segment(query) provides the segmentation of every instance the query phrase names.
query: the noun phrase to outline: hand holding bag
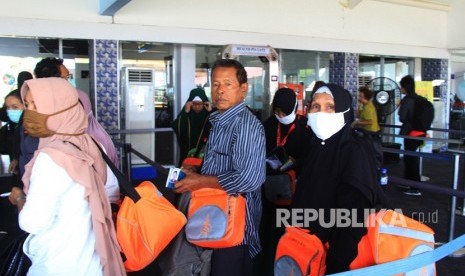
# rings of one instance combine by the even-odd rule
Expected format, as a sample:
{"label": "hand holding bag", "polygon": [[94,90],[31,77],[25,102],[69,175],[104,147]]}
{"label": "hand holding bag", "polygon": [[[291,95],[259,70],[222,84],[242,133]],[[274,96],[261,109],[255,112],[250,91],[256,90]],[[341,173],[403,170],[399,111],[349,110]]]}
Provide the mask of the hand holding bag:
{"label": "hand holding bag", "polygon": [[185,231],[187,240],[192,243],[201,247],[212,248],[223,248],[232,247],[240,244],[244,238],[246,213],[246,199],[240,194],[231,195],[220,189],[203,188],[192,192],[188,213],[188,220]]}

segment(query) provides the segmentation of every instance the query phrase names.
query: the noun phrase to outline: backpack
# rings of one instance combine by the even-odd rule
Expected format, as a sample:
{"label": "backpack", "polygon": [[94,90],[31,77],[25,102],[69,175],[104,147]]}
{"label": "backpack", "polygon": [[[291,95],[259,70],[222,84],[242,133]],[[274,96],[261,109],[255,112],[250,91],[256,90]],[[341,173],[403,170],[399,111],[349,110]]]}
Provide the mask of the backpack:
{"label": "backpack", "polygon": [[307,230],[292,226],[288,226],[284,235],[281,237],[277,246],[274,267],[274,275],[279,276],[293,275],[314,276],[321,276],[325,274],[326,268],[326,253],[327,249],[318,237]]}
{"label": "backpack", "polygon": [[414,113],[412,125],[412,130],[416,130],[425,132],[430,129],[431,129],[431,125],[434,119],[434,108],[432,103],[425,98],[421,96],[416,96],[414,104]]}

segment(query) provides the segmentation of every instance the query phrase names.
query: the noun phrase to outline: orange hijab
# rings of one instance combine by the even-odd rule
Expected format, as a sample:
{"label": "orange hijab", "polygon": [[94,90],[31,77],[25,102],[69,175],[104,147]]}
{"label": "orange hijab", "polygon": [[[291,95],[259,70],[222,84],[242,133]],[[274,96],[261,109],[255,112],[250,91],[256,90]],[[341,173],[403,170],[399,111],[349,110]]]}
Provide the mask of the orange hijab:
{"label": "orange hijab", "polygon": [[[74,181],[85,187],[85,195],[89,203],[92,219],[92,225],[95,236],[95,250],[100,257],[104,275],[125,275],[124,269],[120,254],[120,249],[117,242],[115,230],[112,220],[110,203],[105,191],[106,173],[106,164],[91,137],[87,134],[75,136],[55,135],[40,139],[38,149],[35,153],[33,159],[25,166],[25,173],[22,179],[24,183],[24,190],[26,194],[30,183],[31,171],[39,152],[47,153],[55,163],[64,168]],[[78,92],[66,80],[59,78],[40,78],[26,81],[22,87],[21,94],[24,102],[26,92],[30,91],[38,113],[47,114],[52,114],[75,105],[78,101]],[[88,124],[87,116],[80,104],[62,113],[49,117],[47,121],[47,128],[58,133],[76,134],[84,133]]]}

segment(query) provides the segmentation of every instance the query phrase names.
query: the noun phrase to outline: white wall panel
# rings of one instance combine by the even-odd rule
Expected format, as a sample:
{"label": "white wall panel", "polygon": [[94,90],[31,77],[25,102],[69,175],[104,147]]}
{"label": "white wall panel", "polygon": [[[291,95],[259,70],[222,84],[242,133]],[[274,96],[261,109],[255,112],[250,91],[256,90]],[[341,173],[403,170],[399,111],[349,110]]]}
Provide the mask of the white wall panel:
{"label": "white wall panel", "polygon": [[448,26],[447,30],[448,40],[447,42],[448,48],[460,48],[465,50],[465,0],[459,0],[457,1],[452,1],[451,10],[448,15]]}

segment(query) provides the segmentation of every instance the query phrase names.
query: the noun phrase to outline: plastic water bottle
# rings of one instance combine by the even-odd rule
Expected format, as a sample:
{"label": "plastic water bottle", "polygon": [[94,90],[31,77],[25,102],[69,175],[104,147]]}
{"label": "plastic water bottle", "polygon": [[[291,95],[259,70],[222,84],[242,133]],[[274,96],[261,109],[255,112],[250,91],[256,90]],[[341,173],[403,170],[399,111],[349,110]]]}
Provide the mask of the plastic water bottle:
{"label": "plastic water bottle", "polygon": [[386,189],[388,183],[388,179],[387,170],[386,168],[381,168],[380,171],[381,172],[380,179],[380,184],[383,189]]}

